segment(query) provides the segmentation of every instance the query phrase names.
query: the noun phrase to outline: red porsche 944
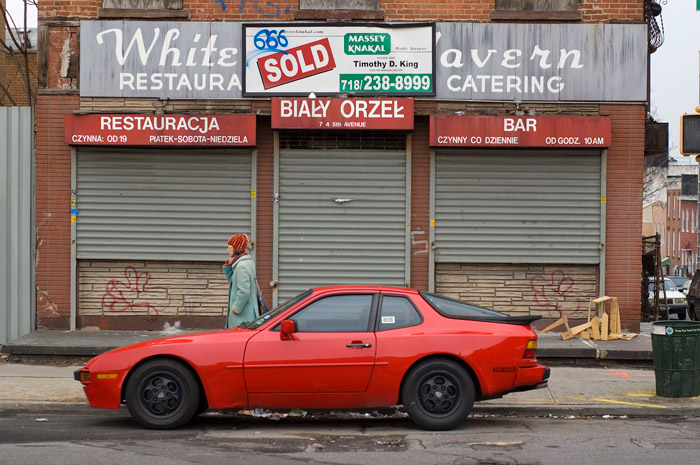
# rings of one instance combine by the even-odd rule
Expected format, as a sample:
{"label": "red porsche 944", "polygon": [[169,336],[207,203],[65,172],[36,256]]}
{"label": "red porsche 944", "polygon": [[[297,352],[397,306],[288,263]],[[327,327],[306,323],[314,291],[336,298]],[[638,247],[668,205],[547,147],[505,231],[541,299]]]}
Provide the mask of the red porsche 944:
{"label": "red porsche 944", "polygon": [[74,377],[83,384],[90,406],[115,409],[125,403],[133,419],[147,428],[163,429],[178,428],[207,409],[345,409],[403,405],[412,420],[421,427],[433,430],[451,429],[467,418],[475,401],[500,397],[507,393],[546,387],[550,371],[536,360],[537,335],[530,326],[537,316],[510,316],[433,294],[402,288],[358,286],[334,286],[309,290],[255,320],[233,329],[168,337],[119,348],[93,358]]}

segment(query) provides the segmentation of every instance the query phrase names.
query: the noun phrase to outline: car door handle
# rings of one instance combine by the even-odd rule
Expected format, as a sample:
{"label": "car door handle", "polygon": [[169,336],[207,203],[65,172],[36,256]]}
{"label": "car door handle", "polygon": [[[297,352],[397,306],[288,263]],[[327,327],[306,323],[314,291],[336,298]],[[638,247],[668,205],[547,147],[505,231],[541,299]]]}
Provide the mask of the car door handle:
{"label": "car door handle", "polygon": [[349,348],[369,348],[372,346],[371,343],[364,343],[358,342],[354,342],[352,343],[346,344],[346,347]]}

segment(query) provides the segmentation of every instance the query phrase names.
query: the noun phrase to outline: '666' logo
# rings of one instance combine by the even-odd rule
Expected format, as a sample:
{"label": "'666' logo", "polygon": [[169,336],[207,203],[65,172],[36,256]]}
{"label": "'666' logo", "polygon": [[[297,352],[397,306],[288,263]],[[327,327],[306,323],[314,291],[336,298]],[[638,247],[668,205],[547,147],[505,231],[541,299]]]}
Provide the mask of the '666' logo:
{"label": "'666' logo", "polygon": [[276,53],[260,58],[257,62],[264,87],[268,89],[331,70],[336,67],[329,40],[325,38],[320,40],[289,49],[280,53]]}

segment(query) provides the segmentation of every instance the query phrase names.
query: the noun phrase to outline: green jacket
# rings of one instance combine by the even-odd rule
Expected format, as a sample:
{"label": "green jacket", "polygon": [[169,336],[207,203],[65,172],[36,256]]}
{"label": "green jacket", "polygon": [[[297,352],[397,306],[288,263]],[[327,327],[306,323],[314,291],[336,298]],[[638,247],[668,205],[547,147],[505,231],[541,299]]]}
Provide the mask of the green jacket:
{"label": "green jacket", "polygon": [[257,292],[255,281],[255,266],[251,255],[245,255],[237,260],[233,265],[224,265],[222,266],[229,283],[229,299],[227,316],[225,328],[233,328],[244,322],[252,321],[258,317]]}

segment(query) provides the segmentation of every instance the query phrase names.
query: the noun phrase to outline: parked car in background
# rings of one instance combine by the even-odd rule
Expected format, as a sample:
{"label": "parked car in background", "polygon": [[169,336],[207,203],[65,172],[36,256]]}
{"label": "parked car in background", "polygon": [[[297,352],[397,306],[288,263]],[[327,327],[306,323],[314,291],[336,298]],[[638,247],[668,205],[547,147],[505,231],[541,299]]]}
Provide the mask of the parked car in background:
{"label": "parked car in background", "polygon": [[686,283],[690,281],[691,280],[687,277],[681,276],[666,276],[667,279],[671,280],[676,287],[679,291],[682,291],[683,287]]}
{"label": "parked car in background", "polygon": [[688,288],[688,292],[686,297],[688,306],[688,315],[691,320],[697,321],[700,316],[700,272],[696,272],[693,277]]}
{"label": "parked car in background", "polygon": [[[683,320],[687,319],[687,314],[688,302],[685,295],[680,291],[669,277],[664,277],[665,295],[664,290],[659,287],[658,291],[659,313],[662,318],[668,318],[672,314],[677,315],[678,319]],[[648,288],[648,297],[650,306],[653,306],[654,300],[654,288],[655,284],[651,282]]]}
{"label": "parked car in background", "polygon": [[550,370],[536,360],[537,335],[530,326],[537,316],[510,316],[440,296],[403,288],[356,286],[333,286],[310,290],[256,319],[233,329],[175,336],[119,348],[93,358],[74,375],[83,384],[90,406],[115,409],[125,403],[132,417],[144,427],[156,429],[178,428],[207,409],[290,409],[367,408],[403,404],[411,419],[421,427],[432,430],[452,429],[466,419],[475,401],[501,397],[507,393],[547,387]]}
{"label": "parked car in background", "polygon": [[680,289],[683,294],[687,296],[689,291],[690,285],[692,281],[691,280],[687,280],[683,285],[681,289]]}

